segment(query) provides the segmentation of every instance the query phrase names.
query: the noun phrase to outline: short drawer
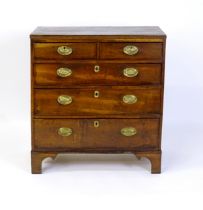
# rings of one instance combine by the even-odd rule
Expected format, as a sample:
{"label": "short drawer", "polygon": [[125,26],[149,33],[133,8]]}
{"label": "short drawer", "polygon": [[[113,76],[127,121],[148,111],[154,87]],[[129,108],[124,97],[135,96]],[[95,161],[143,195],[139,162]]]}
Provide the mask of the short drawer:
{"label": "short drawer", "polygon": [[155,60],[156,61],[161,61],[162,57],[162,43],[101,43],[100,46],[100,58],[103,59],[132,59],[136,61],[141,60],[146,61],[150,60],[151,61]]}
{"label": "short drawer", "polygon": [[58,149],[64,150],[72,148],[80,148],[81,151],[84,148],[119,148],[123,149],[128,148],[158,148],[159,144],[159,119],[93,119],[86,120],[80,119],[35,119],[34,122],[34,127],[36,132],[34,134],[34,145],[35,149]]}
{"label": "short drawer", "polygon": [[44,85],[57,86],[80,85],[143,85],[160,84],[162,76],[161,75],[161,64],[141,64],[125,63],[127,64],[119,63],[71,63],[67,64],[34,64],[34,79],[36,85]]}
{"label": "short drawer", "polygon": [[47,60],[54,59],[58,59],[62,60],[71,59],[91,59],[96,58],[96,56],[97,48],[95,43],[35,43],[34,46],[34,58],[37,59],[49,59]]}
{"label": "short drawer", "polygon": [[72,147],[76,148],[81,146],[81,139],[82,129],[81,120],[76,119],[72,120],[70,119],[66,120],[62,119],[54,119],[56,120],[48,119],[37,119],[33,120],[34,134],[34,147],[37,148],[55,148],[59,147],[63,148],[64,146],[72,148]]}
{"label": "short drawer", "polygon": [[111,86],[107,87],[106,86],[102,87],[83,88],[67,89],[35,89],[34,97],[35,101],[35,115],[62,115],[66,116],[72,115],[76,116],[87,115],[123,115],[144,114],[151,113],[155,114],[160,113],[161,103],[161,89],[156,87],[146,88],[137,87],[129,86],[128,87],[122,86]]}

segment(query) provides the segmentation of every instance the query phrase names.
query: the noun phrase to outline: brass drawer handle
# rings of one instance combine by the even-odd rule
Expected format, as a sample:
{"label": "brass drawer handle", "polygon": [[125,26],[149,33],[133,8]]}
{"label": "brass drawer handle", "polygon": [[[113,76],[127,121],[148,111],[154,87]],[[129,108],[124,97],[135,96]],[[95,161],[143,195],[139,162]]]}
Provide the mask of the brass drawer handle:
{"label": "brass drawer handle", "polygon": [[63,136],[70,136],[72,133],[73,132],[71,128],[63,127],[62,127],[58,129],[58,135]]}
{"label": "brass drawer handle", "polygon": [[99,65],[95,65],[94,70],[96,73],[100,71],[100,66]]}
{"label": "brass drawer handle", "polygon": [[57,71],[57,75],[60,77],[67,77],[71,75],[72,74],[72,70],[68,68],[64,67],[60,68],[58,68]]}
{"label": "brass drawer handle", "polygon": [[137,130],[133,127],[126,127],[121,129],[121,134],[128,137],[133,136],[137,134]]}
{"label": "brass drawer handle", "polygon": [[123,102],[127,104],[132,104],[136,103],[138,99],[137,98],[135,95],[126,95],[124,96],[123,97]]}
{"label": "brass drawer handle", "polygon": [[67,105],[72,103],[72,97],[67,95],[60,95],[57,100],[59,104],[63,105]]}
{"label": "brass drawer handle", "polygon": [[123,75],[127,77],[136,77],[138,74],[139,73],[137,69],[133,68],[125,68],[123,71]]}
{"label": "brass drawer handle", "polygon": [[57,52],[61,55],[70,55],[72,52],[73,51],[71,47],[65,46],[60,46],[59,48],[58,46]]}
{"label": "brass drawer handle", "polygon": [[128,55],[133,55],[137,54],[139,50],[138,47],[137,47],[133,45],[128,45],[123,48],[123,52]]}

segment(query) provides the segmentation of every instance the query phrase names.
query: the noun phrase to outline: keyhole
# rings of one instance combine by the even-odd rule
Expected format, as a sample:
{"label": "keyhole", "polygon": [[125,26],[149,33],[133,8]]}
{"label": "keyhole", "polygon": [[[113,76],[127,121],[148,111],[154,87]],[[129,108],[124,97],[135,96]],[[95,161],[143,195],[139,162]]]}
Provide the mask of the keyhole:
{"label": "keyhole", "polygon": [[100,70],[100,66],[96,65],[95,64],[94,70],[95,72],[99,72]]}
{"label": "keyhole", "polygon": [[94,127],[99,127],[99,121],[94,121]]}
{"label": "keyhole", "polygon": [[99,91],[94,91],[94,97],[97,98],[99,97]]}

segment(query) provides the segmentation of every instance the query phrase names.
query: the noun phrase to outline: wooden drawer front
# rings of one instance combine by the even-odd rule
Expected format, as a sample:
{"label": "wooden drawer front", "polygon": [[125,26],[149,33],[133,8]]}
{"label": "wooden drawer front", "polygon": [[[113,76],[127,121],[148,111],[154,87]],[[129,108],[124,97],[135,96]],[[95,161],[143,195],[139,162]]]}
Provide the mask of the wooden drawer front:
{"label": "wooden drawer front", "polygon": [[[116,119],[118,120],[112,119],[99,119],[97,120],[85,120],[85,130],[84,135],[86,139],[84,137],[84,145],[87,147],[108,147],[112,148],[117,147],[117,148],[144,147],[158,147],[159,119]],[[125,136],[121,134],[121,130],[128,130],[134,128],[136,133],[129,133],[130,136]],[[95,121],[98,121],[99,126],[95,128]]]}
{"label": "wooden drawer front", "polygon": [[[35,77],[35,84],[38,85],[51,85],[55,86],[76,85],[81,85],[100,84],[104,84],[105,75],[105,71],[103,71],[95,72],[95,68],[97,68],[96,64],[80,63],[73,63],[68,64],[36,64],[34,65]],[[70,74],[65,75],[65,77],[62,76],[64,75],[60,75],[60,68],[64,68],[67,73],[70,72]],[[57,73],[58,70],[58,75]]]}
{"label": "wooden drawer front", "polygon": [[[137,60],[161,60],[162,58],[162,44],[160,43],[101,43],[100,46],[100,58],[103,59],[132,59],[136,61]],[[138,52],[137,53],[133,55],[129,55],[124,53],[124,48],[127,46],[132,46],[137,48],[138,50]]]}
{"label": "wooden drawer front", "polygon": [[[63,60],[70,59],[91,59],[96,58],[96,44],[94,43],[50,43],[37,43],[35,44],[34,45],[34,58],[37,59],[49,59],[47,60],[54,59],[59,59]],[[63,50],[59,51],[59,49],[62,49],[58,47],[63,47],[69,48],[68,49],[66,52],[71,53],[67,55],[62,55],[58,53],[62,51]],[[71,51],[68,52],[70,49]]]}
{"label": "wooden drawer front", "polygon": [[[124,114],[129,114],[156,113],[160,113],[161,88],[143,88],[128,86],[130,87],[112,86],[108,87],[83,88],[73,89],[36,89],[34,94],[35,100],[35,115],[74,115],[78,116],[83,115],[91,115],[93,114],[98,115],[107,114],[105,115]],[[57,98],[62,95],[66,96],[67,101],[71,102],[70,104],[64,105],[59,104],[58,99],[64,99],[63,97]],[[127,95],[133,95],[137,97],[131,97],[129,103],[136,102],[132,104],[128,104],[123,102],[123,97]],[[130,98],[124,97],[125,101]]]}
{"label": "wooden drawer front", "polygon": [[[106,63],[108,64],[102,63],[72,63],[68,64],[34,64],[35,85],[51,85],[55,86],[78,85],[124,85],[133,85],[156,84],[160,84],[161,80],[161,64],[132,64]],[[65,73],[60,75],[61,68],[65,69]]]}
{"label": "wooden drawer front", "polygon": [[101,64],[101,72],[103,70],[102,69],[106,69],[106,84],[121,85],[141,85],[160,84],[161,82],[161,65],[159,64],[130,64],[128,63],[124,64],[115,63],[111,64]]}
{"label": "wooden drawer front", "polygon": [[[71,119],[65,120],[62,119],[58,120],[46,119],[48,120],[41,119],[37,119],[39,120],[34,120],[34,145],[35,147],[48,148],[53,148],[66,146],[67,147],[74,147],[76,148],[81,146],[81,132],[82,128],[81,121],[76,119],[72,120]],[[59,128],[65,128],[63,127],[72,129],[72,133],[68,136],[63,136],[59,135]]]}
{"label": "wooden drawer front", "polygon": [[[38,119],[34,121],[35,131],[35,147],[40,149],[62,149],[62,150],[70,148],[124,148],[153,148],[158,147],[159,143],[159,119],[118,119],[120,120],[112,119],[92,119],[88,120],[68,119],[62,119],[50,120]],[[60,127],[66,128],[70,128],[73,132],[68,136],[62,136],[58,134],[61,132],[58,132]],[[129,132],[130,128],[131,132]],[[128,132],[124,132],[127,130]]]}

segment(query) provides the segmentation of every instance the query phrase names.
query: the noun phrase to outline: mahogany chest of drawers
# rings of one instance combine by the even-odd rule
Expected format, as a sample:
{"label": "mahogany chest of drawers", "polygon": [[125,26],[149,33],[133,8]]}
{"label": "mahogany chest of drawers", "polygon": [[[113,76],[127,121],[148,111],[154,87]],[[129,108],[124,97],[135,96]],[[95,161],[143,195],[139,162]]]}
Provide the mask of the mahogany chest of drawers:
{"label": "mahogany chest of drawers", "polygon": [[138,158],[145,157],[151,161],[151,173],[161,173],[161,137],[163,105],[165,49],[166,34],[158,27],[39,27],[30,35],[31,41],[31,107],[32,149],[31,153],[32,173],[41,173],[41,166],[43,159],[50,157],[54,158],[58,153],[134,153]]}

